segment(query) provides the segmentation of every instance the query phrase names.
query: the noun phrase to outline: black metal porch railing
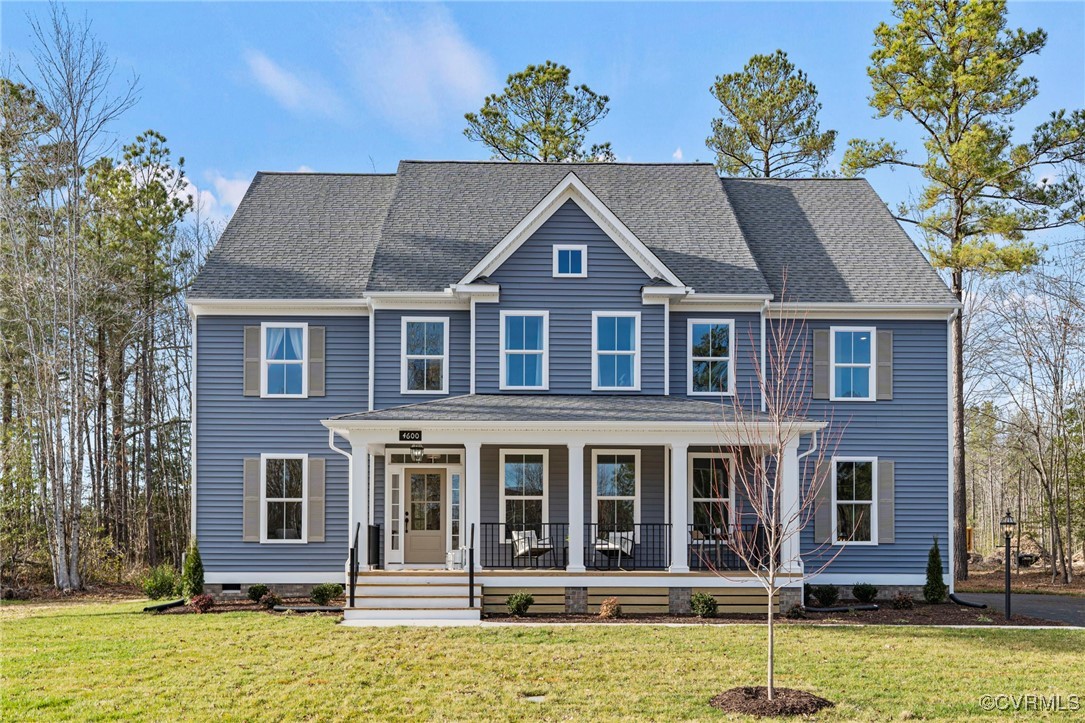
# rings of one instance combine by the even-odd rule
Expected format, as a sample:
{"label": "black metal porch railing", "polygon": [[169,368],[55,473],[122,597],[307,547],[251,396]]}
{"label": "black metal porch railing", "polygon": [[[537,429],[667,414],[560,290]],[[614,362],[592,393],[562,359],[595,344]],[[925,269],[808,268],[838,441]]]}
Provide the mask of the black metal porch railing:
{"label": "black metal porch railing", "polygon": [[496,523],[480,523],[480,563],[483,568],[494,569],[528,568],[533,569],[564,569],[568,563],[568,523],[522,524]]}
{"label": "black metal porch railing", "polygon": [[621,527],[591,523],[585,525],[585,567],[596,570],[642,570],[665,569],[670,566],[671,534],[672,525],[668,523],[640,523]]}
{"label": "black metal porch railing", "polygon": [[[707,525],[688,524],[688,535],[689,566],[691,570],[726,571],[738,571],[747,569],[747,561],[760,567],[766,565],[768,561],[767,543],[764,528],[758,524],[734,525],[724,529]],[[742,556],[736,550],[744,551]]]}

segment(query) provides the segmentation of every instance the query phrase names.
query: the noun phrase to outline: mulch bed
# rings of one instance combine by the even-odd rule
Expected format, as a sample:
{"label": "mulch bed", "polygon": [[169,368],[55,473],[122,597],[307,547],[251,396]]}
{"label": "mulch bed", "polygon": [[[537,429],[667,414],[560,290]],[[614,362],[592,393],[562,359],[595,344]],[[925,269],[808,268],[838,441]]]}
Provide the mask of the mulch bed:
{"label": "mulch bed", "polygon": [[812,715],[825,708],[834,706],[832,702],[808,692],[785,688],[774,687],[773,700],[767,698],[767,688],[763,686],[749,686],[729,689],[710,699],[710,705],[725,712],[763,717],[776,716],[785,716]]}
{"label": "mulch bed", "polygon": [[[277,612],[270,610],[255,602],[251,601],[246,597],[216,600],[211,609],[204,614],[226,613],[247,611],[262,612],[273,615],[280,615],[301,614],[292,612]],[[282,606],[310,606],[314,604],[308,597],[299,597],[297,598],[283,598]],[[161,611],[154,614],[167,615],[197,614],[188,606],[186,605]],[[341,615],[341,613],[333,612],[314,612],[304,614],[313,615]],[[331,604],[335,604],[334,600]]]}
{"label": "mulch bed", "polygon": [[[831,624],[933,625],[982,625],[995,627],[1008,624],[1030,626],[1043,625],[1066,625],[1064,623],[1017,615],[1008,623],[1000,613],[987,609],[966,608],[951,603],[935,604],[917,603],[912,610],[896,610],[886,606],[876,611],[858,611],[842,613],[807,613],[805,618],[797,619],[779,615],[774,616],[775,621],[782,624],[799,624],[808,625]],[[490,614],[484,619],[492,621],[532,623],[595,623],[602,624],[631,623],[658,624],[662,623],[703,625],[765,622],[765,616],[754,614],[722,614],[714,618],[661,614],[629,614],[617,619],[603,619],[586,614],[510,616]]]}

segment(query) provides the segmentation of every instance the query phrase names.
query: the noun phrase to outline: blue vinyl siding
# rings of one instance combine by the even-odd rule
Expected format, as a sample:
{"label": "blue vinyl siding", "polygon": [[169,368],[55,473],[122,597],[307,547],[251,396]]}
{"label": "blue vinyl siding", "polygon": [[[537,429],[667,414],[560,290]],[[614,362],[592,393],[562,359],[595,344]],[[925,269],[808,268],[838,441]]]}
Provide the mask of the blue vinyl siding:
{"label": "blue vinyl siding", "polygon": [[[255,572],[328,571],[330,581],[341,576],[348,543],[348,459],[328,449],[328,434],[319,420],[349,411],[365,409],[367,401],[367,355],[368,316],[294,317],[204,316],[197,320],[197,486],[196,525],[203,563],[208,572]],[[325,543],[266,544],[242,542],[243,460],[274,452],[303,453],[326,460]],[[303,399],[266,399],[243,396],[244,327],[274,320],[301,321],[326,329],[326,396]]]}
{"label": "blue vinyl siding", "polygon": [[[379,309],[374,312],[375,333],[374,408],[379,409],[405,404],[410,404],[470,393],[470,313],[465,310],[391,310]],[[401,360],[402,352],[401,337],[403,317],[449,317],[449,333],[448,394],[401,394]]]}
{"label": "blue vinyl siding", "polygon": [[[688,384],[687,380],[689,356],[688,319],[729,319],[734,321],[734,348],[731,361],[735,366],[735,388],[743,402],[753,408],[759,406],[758,383],[755,363],[760,359],[760,313],[742,312],[681,312],[671,311],[670,316],[670,394],[677,396],[687,396]],[[714,398],[698,395],[701,400]],[[731,401],[728,397],[725,402],[729,406]]]}
{"label": "blue vinyl siding", "polygon": [[[663,338],[664,310],[662,305],[644,305],[641,300],[641,288],[651,280],[587,215],[576,203],[570,200],[559,209],[489,277],[489,282],[501,285],[500,303],[480,303],[476,305],[476,392],[481,393],[499,393],[500,343],[500,310],[549,310],[549,392],[565,394],[592,394],[592,311],[639,311],[641,315],[641,394],[663,394]],[[553,278],[552,246],[556,244],[579,244],[588,246],[588,275],[584,278]]]}
{"label": "blue vinyl siding", "polygon": [[[869,546],[845,546],[824,572],[836,574],[854,574],[858,583],[865,574],[898,574],[923,575],[933,536],[938,537],[944,565],[948,565],[948,466],[949,454],[947,356],[947,327],[945,321],[857,321],[837,322],[813,320],[807,322],[809,333],[835,325],[870,326],[894,332],[894,399],[869,402],[832,402],[813,400],[808,416],[818,419],[832,419],[833,433],[819,436],[819,443],[831,445],[835,456],[874,457],[895,462],[895,542]],[[813,572],[840,549],[836,546],[805,558],[807,572]],[[803,550],[813,551],[816,547],[812,523],[802,534]]]}

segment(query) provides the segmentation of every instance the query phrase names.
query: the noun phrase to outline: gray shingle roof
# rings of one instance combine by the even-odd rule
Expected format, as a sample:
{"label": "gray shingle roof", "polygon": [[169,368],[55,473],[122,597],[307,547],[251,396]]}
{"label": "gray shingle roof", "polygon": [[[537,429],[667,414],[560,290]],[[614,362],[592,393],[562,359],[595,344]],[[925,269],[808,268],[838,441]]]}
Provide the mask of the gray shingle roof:
{"label": "gray shingle roof", "polygon": [[334,420],[353,421],[509,422],[723,422],[733,417],[731,404],[673,396],[637,395],[556,395],[474,394],[394,407],[381,410],[337,416]]}
{"label": "gray shingle roof", "polygon": [[521,164],[490,162],[402,162],[396,175],[258,173],[190,291],[190,299],[344,299],[381,291],[438,291],[459,280],[571,171],[683,281],[700,293],[773,294],[780,301],[787,268],[786,300],[807,302],[916,303],[953,303],[952,296],[867,182],[859,180],[769,180],[719,179],[709,164]]}
{"label": "gray shingle roof", "polygon": [[331,299],[362,297],[383,221],[395,187],[395,175],[290,174],[258,173],[189,292],[189,298],[238,299]]}
{"label": "gray shingle roof", "polygon": [[865,179],[812,179],[800,180],[722,179],[722,184],[735,210],[746,239],[777,301],[820,303],[856,302],[878,304],[911,303],[954,303],[952,294]]}
{"label": "gray shingle roof", "polygon": [[369,291],[413,291],[440,289],[460,280],[570,172],[575,173],[608,208],[686,284],[708,293],[767,294],[769,290],[748,248],[711,164],[527,164],[496,162],[407,162],[399,164],[397,190],[385,221],[370,280]]}

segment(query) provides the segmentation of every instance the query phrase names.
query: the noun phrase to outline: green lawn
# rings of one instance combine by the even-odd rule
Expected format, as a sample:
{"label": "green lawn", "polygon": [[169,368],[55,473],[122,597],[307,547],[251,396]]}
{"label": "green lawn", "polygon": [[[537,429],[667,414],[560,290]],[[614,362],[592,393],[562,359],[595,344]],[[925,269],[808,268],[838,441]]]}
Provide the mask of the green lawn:
{"label": "green lawn", "polygon": [[[333,617],[278,616],[242,612],[218,615],[154,616],[138,612],[143,603],[68,603],[0,608],[0,720],[102,719],[181,720],[406,719],[721,719],[706,701],[722,688],[762,682],[765,629],[759,626],[665,628],[644,626],[367,629],[339,627]],[[914,628],[837,628],[790,626],[778,628],[778,684],[813,691],[836,702],[837,707],[818,716],[822,720],[921,718],[952,720],[985,715],[978,701],[983,693],[1085,694],[1085,632],[1049,630],[941,630]],[[542,694],[544,702],[525,701],[524,696]]]}

